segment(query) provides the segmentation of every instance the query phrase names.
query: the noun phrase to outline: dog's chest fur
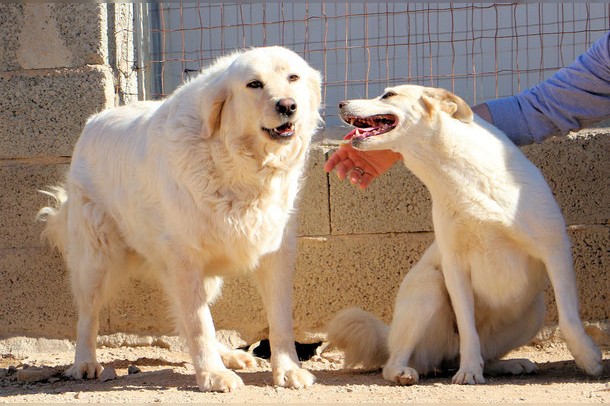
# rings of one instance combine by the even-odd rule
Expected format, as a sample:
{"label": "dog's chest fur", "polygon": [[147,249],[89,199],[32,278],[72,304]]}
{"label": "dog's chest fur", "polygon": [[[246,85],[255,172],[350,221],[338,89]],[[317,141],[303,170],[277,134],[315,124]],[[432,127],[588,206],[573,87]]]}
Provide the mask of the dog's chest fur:
{"label": "dog's chest fur", "polygon": [[[304,161],[304,156],[285,169],[263,169],[252,175],[256,177],[251,182],[239,183],[226,183],[217,178],[214,194],[209,190],[194,199],[193,216],[183,217],[182,236],[191,238],[183,240],[184,245],[196,242],[191,248],[192,254],[199,262],[207,274],[221,275],[248,272],[256,268],[263,256],[280,250],[287,235],[293,234],[286,230],[293,218],[295,201],[298,191],[299,179]],[[232,180],[242,175],[237,174],[229,176]]]}
{"label": "dog's chest fur", "polygon": [[468,174],[455,177],[463,179],[462,183],[447,182],[447,176],[439,177],[438,184],[444,184],[444,188],[433,188],[433,219],[436,236],[442,255],[454,258],[469,275],[473,291],[478,301],[485,304],[485,308],[505,310],[502,317],[518,313],[544,288],[546,281],[544,266],[528,255],[517,235],[518,219],[512,214],[517,202],[518,191],[487,180],[478,179]]}

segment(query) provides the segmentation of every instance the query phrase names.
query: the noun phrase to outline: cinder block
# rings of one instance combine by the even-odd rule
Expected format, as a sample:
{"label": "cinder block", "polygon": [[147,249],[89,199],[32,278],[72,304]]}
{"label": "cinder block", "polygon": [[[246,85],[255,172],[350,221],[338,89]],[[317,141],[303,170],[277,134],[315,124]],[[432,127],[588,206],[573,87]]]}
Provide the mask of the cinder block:
{"label": "cinder block", "polygon": [[89,116],[114,104],[114,93],[112,71],[106,66],[87,66],[80,68],[68,69],[21,71],[5,73],[0,73],[0,122],[0,159],[39,156],[70,156],[76,141]]}
{"label": "cinder block", "polygon": [[[331,318],[341,309],[351,306],[359,306],[373,312],[387,321],[391,320],[395,295],[404,275],[419,259],[423,252],[433,240],[430,233],[402,234],[314,237],[299,237],[294,290],[293,309],[295,324],[295,333],[298,340],[305,342],[320,338]],[[212,307],[216,329],[237,330],[242,339],[250,343],[268,335],[266,317],[260,296],[252,278],[245,276],[227,279],[221,296]]]}
{"label": "cinder block", "polygon": [[36,247],[40,247],[44,245],[40,238],[40,234],[45,224],[34,220],[38,210],[53,203],[50,198],[38,192],[40,189],[44,189],[48,186],[56,185],[64,180],[64,176],[68,168],[67,159],[63,159],[64,163],[50,164],[36,164],[14,161],[0,161],[0,181],[3,191],[0,195],[0,249],[18,249]]}
{"label": "cinder block", "polygon": [[171,305],[159,282],[155,279],[141,278],[130,278],[126,284],[119,287],[117,292],[113,294],[104,310],[107,317],[107,322],[101,329],[100,334],[110,334],[118,332],[127,333],[162,335],[177,334],[172,316]]}
{"label": "cinder block", "polygon": [[104,64],[108,55],[106,33],[107,26],[106,5],[100,4],[38,3],[0,3],[0,31],[2,39],[0,58],[0,71],[8,71],[22,69],[68,68],[87,65]]}
{"label": "cinder block", "polygon": [[295,300],[294,307],[295,329],[300,340],[307,341],[319,334],[325,332],[327,324],[337,312],[346,307],[357,306],[372,312],[387,322],[391,321],[395,297],[403,277],[417,262],[425,250],[433,241],[433,233],[391,233],[387,234],[340,236],[332,236],[325,238],[301,238],[299,242],[299,251],[295,281]]}
{"label": "cinder block", "polygon": [[330,226],[328,198],[328,179],[323,167],[326,158],[324,150],[321,146],[314,144],[311,148],[308,164],[304,173],[303,187],[300,193],[298,205],[298,236],[311,236],[326,235],[330,234]]}
{"label": "cinder block", "polygon": [[[152,278],[135,277],[129,279],[125,285],[120,287],[110,300],[105,309],[108,323],[101,326],[101,334],[111,334],[115,332],[158,335],[168,335],[177,334],[170,300],[157,280]],[[266,317],[260,296],[253,280],[253,275],[247,275],[233,278],[226,278],[221,295],[211,307],[214,323],[217,330],[235,330],[245,339],[251,343],[262,338],[266,337]]]}
{"label": "cinder block", "polygon": [[[417,261],[432,241],[432,234],[428,233],[398,234],[299,238],[293,302],[296,335],[299,340],[308,341],[318,338],[325,332],[326,325],[339,310],[351,306],[359,306],[375,313],[387,321],[391,320],[396,292],[404,275]],[[156,283],[131,281],[108,306],[109,318],[109,330],[103,330],[102,334],[117,332],[148,334],[169,334],[173,326],[170,322],[166,298]],[[216,330],[236,330],[244,341],[251,343],[267,336],[268,332],[265,310],[252,274],[239,277],[227,278],[221,295],[211,308]]]}
{"label": "cinder block", "polygon": [[63,262],[59,253],[43,248],[24,248],[20,249],[1,249],[0,262],[1,297],[0,304],[0,337],[19,335],[54,338],[70,338],[74,337],[76,322],[76,315],[69,289],[69,280],[64,270]]}
{"label": "cinder block", "polygon": [[607,155],[610,150],[610,131],[606,129],[598,129],[579,133],[572,136],[548,141],[543,143],[522,148],[531,161],[540,169],[552,190],[568,225],[607,224],[610,214],[610,160]]}
{"label": "cinder block", "polygon": [[[431,201],[429,193],[423,185],[400,161],[386,173],[379,177],[365,190],[361,190],[350,183],[347,179],[340,181],[334,172],[329,175],[330,192],[331,234],[336,235],[389,233],[398,232],[422,232],[432,231],[431,208]],[[326,156],[331,155],[335,149],[331,148]]]}

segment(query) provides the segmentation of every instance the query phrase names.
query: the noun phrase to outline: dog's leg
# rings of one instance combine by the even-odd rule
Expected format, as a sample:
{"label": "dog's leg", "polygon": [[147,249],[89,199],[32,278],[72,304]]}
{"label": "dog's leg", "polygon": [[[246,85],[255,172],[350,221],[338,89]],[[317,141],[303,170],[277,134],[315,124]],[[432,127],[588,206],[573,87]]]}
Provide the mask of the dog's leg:
{"label": "dog's leg", "polygon": [[516,359],[488,361],[485,365],[485,373],[489,373],[491,375],[515,375],[530,374],[536,372],[537,368],[536,364],[529,360],[524,358],[519,358]]}
{"label": "dog's leg", "polygon": [[403,385],[411,385],[417,383],[420,373],[424,374],[439,366],[443,359],[457,357],[457,337],[453,331],[453,311],[450,304],[443,276],[440,269],[441,263],[437,245],[433,243],[424,254],[418,263],[407,274],[401,284],[396,303],[388,341],[390,357],[383,369],[383,375],[386,380]]}
{"label": "dog's leg", "polygon": [[77,379],[98,377],[103,369],[96,359],[96,342],[99,326],[99,312],[111,288],[112,277],[116,276],[112,271],[124,267],[124,248],[116,229],[114,222],[107,216],[102,208],[83,197],[79,192],[75,191],[70,194],[70,205],[68,215],[70,221],[68,231],[66,261],[70,274],[72,291],[78,310],[77,335],[74,364],[64,372],[65,376]]}
{"label": "dog's leg", "polygon": [[[103,292],[91,290],[85,286],[73,287],[73,293],[76,299],[78,310],[77,335],[75,357],[74,364],[64,372],[65,376],[75,379],[81,379],[86,378],[91,379],[99,376],[102,370],[102,366],[96,361],[96,342],[99,325],[99,313],[102,303]],[[94,270],[91,274],[101,274],[99,279],[103,279],[104,270]]]}
{"label": "dog's leg", "polygon": [[572,266],[572,259],[569,241],[566,235],[562,244],[551,249],[543,260],[555,295],[559,318],[559,326],[565,338],[569,349],[578,365],[589,375],[600,375],[603,369],[601,352],[590,337],[586,334],[580,318],[575,276]]}
{"label": "dog's leg", "polygon": [[201,391],[212,391],[227,392],[243,386],[243,381],[238,375],[226,368],[218,350],[218,343],[216,339],[214,326],[209,306],[221,288],[222,280],[217,277],[204,277],[199,269],[193,266],[188,266],[183,261],[182,265],[175,266],[172,270],[172,283],[168,288],[173,290],[169,292],[171,297],[175,300],[176,312],[181,332],[185,339],[192,360],[198,386]]}
{"label": "dog's leg", "polygon": [[293,241],[288,241],[278,252],[267,255],[261,261],[257,274],[258,285],[266,311],[269,327],[269,337],[271,349],[271,360],[274,383],[279,386],[293,388],[307,387],[314,383],[315,377],[309,372],[301,367],[295,350],[292,313],[292,297],[295,247]]}
{"label": "dog's leg", "polygon": [[478,334],[476,328],[474,312],[474,299],[473,292],[468,273],[455,257],[450,258],[448,254],[442,258],[443,273],[445,277],[445,281],[455,315],[459,333],[460,341],[460,366],[458,371],[453,377],[452,382],[459,384],[467,384],[484,383],[483,370],[483,359],[481,355],[481,348]]}
{"label": "dog's leg", "polygon": [[497,360],[518,347],[528,344],[541,328],[545,318],[545,304],[544,293],[540,293],[533,301],[530,307],[525,310],[515,322],[507,324],[497,329],[493,328],[489,331],[480,333],[483,357],[485,361],[484,372],[493,375],[512,375],[527,374],[535,372],[537,368],[534,363],[526,359],[519,359]]}

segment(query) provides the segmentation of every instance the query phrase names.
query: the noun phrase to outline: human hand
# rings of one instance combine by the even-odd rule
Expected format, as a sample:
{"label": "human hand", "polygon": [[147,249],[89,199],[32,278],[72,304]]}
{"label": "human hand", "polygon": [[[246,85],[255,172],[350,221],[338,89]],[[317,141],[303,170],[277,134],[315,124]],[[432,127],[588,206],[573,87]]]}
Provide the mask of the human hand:
{"label": "human hand", "polygon": [[352,184],[358,185],[361,189],[365,189],[375,178],[384,173],[397,161],[402,158],[401,154],[388,150],[362,151],[354,149],[350,143],[345,143],[340,146],[338,150],[334,152],[324,165],[324,170],[329,173],[334,169],[341,180],[345,179],[349,175],[349,179]]}

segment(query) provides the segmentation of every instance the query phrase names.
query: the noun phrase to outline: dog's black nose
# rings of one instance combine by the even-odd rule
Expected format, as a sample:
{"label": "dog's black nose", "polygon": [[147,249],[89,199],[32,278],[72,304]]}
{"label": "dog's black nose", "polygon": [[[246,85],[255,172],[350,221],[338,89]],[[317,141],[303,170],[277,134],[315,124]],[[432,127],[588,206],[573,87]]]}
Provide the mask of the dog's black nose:
{"label": "dog's black nose", "polygon": [[292,98],[283,98],[285,99],[280,99],[276,104],[276,109],[279,113],[283,115],[290,116],[297,110],[297,106],[296,101]]}

